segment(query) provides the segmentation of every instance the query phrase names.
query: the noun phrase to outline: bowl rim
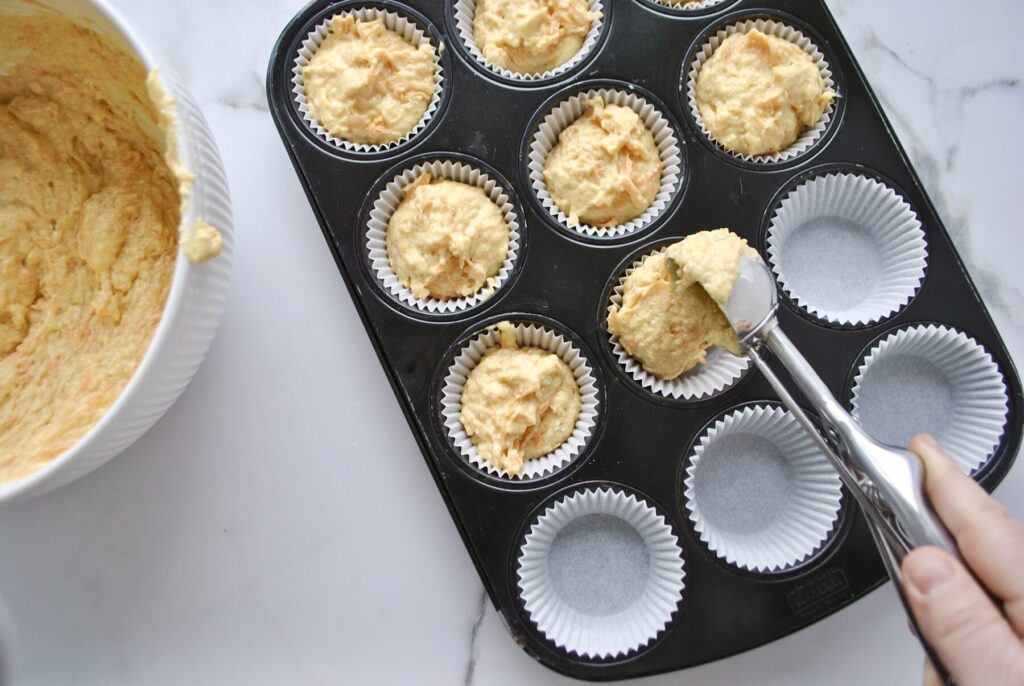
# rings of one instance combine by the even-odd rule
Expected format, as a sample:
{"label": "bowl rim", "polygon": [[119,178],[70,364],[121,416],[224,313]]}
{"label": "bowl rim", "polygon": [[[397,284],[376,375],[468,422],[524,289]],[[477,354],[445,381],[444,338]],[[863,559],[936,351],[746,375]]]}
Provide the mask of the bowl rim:
{"label": "bowl rim", "polygon": [[[98,420],[73,444],[43,466],[20,479],[0,484],[0,505],[36,490],[44,483],[56,475],[98,443],[107,429],[135,399],[146,380],[153,374],[163,350],[172,344],[171,337],[176,331],[175,323],[186,299],[187,283],[196,266],[190,262],[178,245],[171,283],[160,319],[143,356],[128,382]],[[107,0],[77,0],[98,12],[131,50],[150,74],[156,69],[156,75],[165,91],[175,97],[179,95],[165,77],[165,64],[145,44],[141,37]],[[195,169],[189,135],[179,119],[176,133],[179,162],[186,171]],[[187,200],[179,225],[191,225],[196,219],[196,179]],[[30,4],[57,11],[43,0]],[[176,116],[181,116],[176,101],[173,106]]]}

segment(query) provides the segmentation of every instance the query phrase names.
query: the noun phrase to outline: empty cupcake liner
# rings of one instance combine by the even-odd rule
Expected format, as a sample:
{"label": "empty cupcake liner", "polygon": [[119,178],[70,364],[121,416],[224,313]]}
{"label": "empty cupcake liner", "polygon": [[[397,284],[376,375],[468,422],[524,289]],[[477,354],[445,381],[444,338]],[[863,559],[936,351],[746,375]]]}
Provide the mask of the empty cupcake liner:
{"label": "empty cupcake liner", "polygon": [[805,132],[789,147],[777,153],[755,156],[738,154],[727,149],[719,143],[705,126],[696,103],[696,80],[700,70],[713,53],[726,38],[737,33],[746,33],[755,28],[763,33],[790,41],[802,49],[817,64],[827,89],[837,92],[837,86],[830,67],[821,50],[803,33],[790,25],[771,19],[758,18],[744,21],[727,26],[712,35],[697,52],[691,64],[686,83],[686,90],[690,111],[696,123],[705,136],[722,150],[733,156],[748,162],[765,163],[775,163],[787,161],[807,151],[823,136],[835,111],[835,103],[831,104],[817,123]]}
{"label": "empty cupcake liner", "polygon": [[[749,358],[736,356],[716,346],[708,351],[706,364],[697,366],[672,380],[662,379],[646,371],[641,362],[625,349],[618,336],[610,335],[609,343],[618,362],[638,384],[652,392],[672,399],[701,400],[725,391],[739,381],[749,369],[751,364]],[[621,276],[612,291],[607,310],[610,314],[613,307],[621,306],[625,279],[649,257],[664,252],[668,245],[642,256],[632,263]]]}
{"label": "empty cupcake liner", "polygon": [[[648,227],[669,206],[682,181],[682,153],[678,136],[668,119],[651,103],[636,93],[608,88],[595,88],[569,97],[556,105],[544,116],[532,138],[528,155],[528,168],[531,185],[542,205],[565,230],[589,236],[612,237],[625,235]],[[562,131],[584,114],[586,101],[595,97],[601,97],[605,103],[628,107],[634,110],[653,135],[663,167],[659,191],[651,205],[642,215],[628,222],[612,227],[599,227],[583,224],[571,226],[567,215],[558,208],[547,189],[543,173],[547,157],[556,144]]]}
{"label": "empty cupcake liner", "polygon": [[528,531],[517,561],[517,579],[520,596],[527,614],[540,632],[558,647],[586,659],[610,659],[627,655],[648,645],[665,630],[683,597],[685,575],[683,554],[672,528],[653,506],[637,496],[612,488],[593,488],[565,495],[544,511]]}
{"label": "empty cupcake liner", "polygon": [[871,177],[848,173],[833,173],[813,178],[796,187],[782,200],[771,221],[767,236],[769,261],[781,287],[797,305],[813,316],[838,325],[867,326],[896,315],[916,295],[924,279],[928,260],[926,237],[919,218],[911,207],[894,189]]}
{"label": "empty cupcake liner", "polygon": [[580,391],[581,407],[573,432],[565,442],[547,455],[526,461],[518,474],[512,475],[482,459],[460,420],[462,392],[469,375],[484,356],[487,350],[500,345],[500,334],[496,327],[492,327],[475,336],[462,346],[449,368],[442,387],[441,414],[446,433],[459,454],[479,471],[494,476],[523,481],[541,478],[559,471],[581,455],[593,434],[598,418],[598,387],[593,371],[583,354],[565,336],[542,326],[530,323],[515,323],[517,344],[522,347],[537,347],[557,355],[566,363],[574,375]]}
{"label": "empty cupcake liner", "polygon": [[852,388],[852,413],[878,441],[904,447],[915,434],[925,432],[932,434],[967,474],[977,470],[993,456],[1001,443],[1008,418],[1009,398],[1003,375],[994,359],[981,344],[958,330],[940,325],[920,325],[899,330],[885,337],[871,349],[858,368]]}
{"label": "empty cupcake liner", "polygon": [[732,411],[707,428],[694,447],[684,483],[684,498],[689,517],[701,539],[715,555],[736,567],[759,573],[780,572],[804,561],[819,551],[836,526],[841,506],[841,480],[836,471],[788,410],[778,406],[758,405]]}
{"label": "empty cupcake liner", "polygon": [[292,90],[298,110],[306,124],[318,137],[332,145],[350,152],[369,153],[378,152],[404,144],[423,130],[435,114],[440,104],[444,83],[444,77],[441,58],[444,48],[444,43],[435,44],[435,92],[423,116],[414,128],[399,140],[384,144],[363,144],[351,142],[335,137],[316,120],[308,110],[307,97],[302,77],[302,71],[330,32],[331,23],[334,17],[352,15],[359,21],[372,21],[382,17],[387,28],[396,32],[416,47],[431,40],[430,34],[411,20],[395,12],[368,7],[339,12],[326,18],[313,29],[299,47],[292,70]]}
{"label": "empty cupcake liner", "polygon": [[[399,301],[421,311],[443,314],[466,310],[489,300],[508,279],[514,268],[520,245],[520,221],[513,203],[510,190],[486,173],[468,163],[440,159],[415,165],[389,181],[373,204],[366,227],[366,244],[371,267],[380,284]],[[404,198],[404,188],[424,173],[429,173],[433,176],[480,187],[502,211],[510,231],[508,253],[498,273],[489,279],[477,293],[460,298],[445,300],[431,298],[419,299],[404,285],[391,267],[386,248],[386,233],[392,215]]]}
{"label": "empty cupcake liner", "polygon": [[[576,67],[590,54],[600,38],[604,18],[595,20],[580,49],[573,58],[558,67],[539,74],[530,74],[515,72],[495,64],[485,57],[476,43],[473,25],[476,9],[476,0],[455,0],[452,8],[457,32],[471,56],[481,65],[490,71],[505,78],[526,82],[545,80],[564,74]],[[588,0],[589,11],[605,12],[602,0]]]}

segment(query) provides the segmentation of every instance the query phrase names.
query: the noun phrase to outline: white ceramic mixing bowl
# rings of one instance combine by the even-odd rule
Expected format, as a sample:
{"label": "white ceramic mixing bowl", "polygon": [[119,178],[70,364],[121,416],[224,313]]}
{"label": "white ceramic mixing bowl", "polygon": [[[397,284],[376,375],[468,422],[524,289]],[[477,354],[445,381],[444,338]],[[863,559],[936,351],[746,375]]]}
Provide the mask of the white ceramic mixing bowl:
{"label": "white ceramic mixing bowl", "polygon": [[72,447],[42,469],[18,481],[0,485],[0,503],[24,499],[63,486],[102,465],[135,441],[167,411],[191,379],[208,349],[220,321],[228,291],[233,253],[233,233],[229,191],[223,168],[212,134],[196,103],[165,61],[160,60],[145,44],[136,33],[104,0],[0,0],[0,13],[14,9],[23,12],[34,7],[56,10],[122,44],[126,44],[148,69],[157,69],[165,90],[175,99],[179,123],[178,150],[182,165],[196,176],[184,220],[189,227],[200,216],[220,231],[224,240],[221,255],[205,263],[193,264],[179,251],[169,294],[162,317],[143,360],[121,394],[96,425]]}

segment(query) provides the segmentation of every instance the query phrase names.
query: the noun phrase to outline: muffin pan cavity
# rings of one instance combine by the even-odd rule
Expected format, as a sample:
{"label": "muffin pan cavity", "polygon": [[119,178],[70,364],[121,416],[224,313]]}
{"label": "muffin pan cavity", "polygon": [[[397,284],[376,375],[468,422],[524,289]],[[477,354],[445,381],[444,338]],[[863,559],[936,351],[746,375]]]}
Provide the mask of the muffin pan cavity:
{"label": "muffin pan cavity", "polygon": [[487,74],[509,83],[522,86],[536,85],[541,86],[547,85],[584,67],[604,36],[608,14],[612,3],[601,0],[588,0],[589,11],[602,13],[602,17],[594,21],[579,50],[570,60],[550,70],[537,74],[516,72],[500,66],[487,59],[476,42],[473,25],[477,4],[477,0],[446,0],[450,24],[459,38],[459,45],[473,66],[478,67]]}
{"label": "muffin pan cavity", "polygon": [[[270,109],[346,286],[432,477],[488,593],[517,645],[548,668],[575,678],[608,681],[665,673],[725,658],[803,629],[856,601],[888,578],[854,501],[801,435],[766,379],[744,358],[713,347],[707,363],[668,383],[647,374],[607,331],[608,310],[622,294],[622,281],[644,258],[695,232],[728,227],[777,269],[781,325],[831,388],[852,402],[867,424],[898,443],[918,430],[935,431],[986,490],[994,488],[1010,469],[1024,433],[1024,396],[1015,367],[948,235],[823,0],[730,0],[693,10],[654,5],[648,0],[604,0],[600,35],[579,62],[546,79],[508,79],[471,57],[455,18],[462,0],[315,0],[288,23],[272,55],[267,77]],[[405,17],[443,50],[441,102],[422,129],[398,145],[374,152],[349,150],[318,137],[299,113],[294,90],[295,60],[312,31],[337,13],[370,9]],[[691,111],[685,82],[701,51],[733,30],[758,25],[794,41],[827,72],[838,97],[822,125],[777,158],[748,161],[726,152],[703,135]],[[491,287],[465,302],[428,303],[408,298],[389,273],[384,230],[405,185],[425,171],[478,185],[501,206],[517,242]],[[584,407],[568,440],[511,477],[481,460],[460,421],[465,379],[499,338],[492,328],[504,320],[514,325],[518,342],[550,350],[570,367]],[[569,226],[544,189],[544,160],[559,134],[581,115],[588,94],[631,108],[651,131],[664,166],[656,200],[645,215],[618,227]],[[582,161],[560,164],[559,180],[596,179],[597,188],[655,194],[653,156],[639,149],[632,155],[647,176],[585,174]],[[594,222],[627,215],[616,195],[573,198],[573,209],[599,206]],[[524,414],[532,421],[543,411],[527,388]],[[638,128],[628,117],[601,119],[604,126]],[[372,485],[385,497],[404,497],[388,483]],[[510,417],[517,403],[500,399],[493,404]],[[921,327],[950,333],[901,334]],[[662,374],[682,367],[663,359]],[[564,423],[544,447],[568,432]],[[395,454],[404,470],[418,467]]]}
{"label": "muffin pan cavity", "polygon": [[670,524],[647,499],[616,486],[589,488],[565,495],[546,507],[530,527],[517,557],[517,586],[524,611],[538,631],[557,648],[585,659],[618,659],[646,647],[663,632],[677,610],[685,589],[684,554]]}
{"label": "muffin pan cavity", "polygon": [[[825,54],[806,32],[795,26],[793,22],[779,17],[765,16],[746,18],[738,17],[727,21],[719,28],[708,33],[690,57],[682,77],[682,91],[689,116],[703,137],[719,151],[730,157],[747,163],[762,164],[777,164],[789,162],[806,154],[821,142],[835,117],[838,99],[842,97],[834,70]],[[739,154],[729,150],[719,143],[707,128],[697,105],[696,89],[699,71],[724,40],[735,34],[745,34],[755,29],[765,34],[786,40],[798,46],[817,66],[827,89],[837,93],[837,99],[826,108],[821,118],[788,147],[775,153],[756,155]]]}
{"label": "muffin pan cavity", "polygon": [[892,317],[912,300],[924,280],[927,263],[927,247],[924,230],[916,213],[901,195],[883,182],[859,173],[836,172],[815,176],[799,184],[782,199],[769,224],[766,239],[769,262],[783,292],[801,309],[816,319],[842,326],[868,326]]}
{"label": "muffin pan cavity", "polygon": [[689,518],[700,538],[715,555],[738,568],[761,573],[784,571],[808,559],[821,549],[831,533],[835,531],[840,513],[842,491],[840,478],[826,458],[788,410],[776,405],[759,404],[729,411],[706,428],[695,444],[688,459],[683,495]]}
{"label": "muffin pan cavity", "polygon": [[628,352],[617,336],[607,331],[607,317],[613,308],[621,305],[625,280],[650,256],[663,253],[675,239],[644,248],[640,254],[627,260],[625,268],[619,270],[610,292],[598,326],[603,330],[612,355],[620,367],[630,379],[646,392],[664,398],[683,401],[704,401],[724,393],[738,383],[751,368],[751,361],[746,357],[738,357],[726,350],[715,346],[707,351],[707,364],[701,364],[673,379],[663,379],[645,370],[642,363]]}
{"label": "muffin pan cavity", "polygon": [[869,350],[858,367],[851,392],[852,412],[876,439],[892,445],[906,445],[915,434],[926,431],[937,439],[967,474],[978,470],[994,455],[1003,440],[1009,413],[1009,395],[1004,376],[988,351],[965,333],[945,326],[921,325],[898,330],[885,336]]}
{"label": "muffin pan cavity", "polygon": [[572,433],[565,442],[547,455],[526,461],[521,472],[513,475],[483,459],[478,453],[460,418],[462,394],[466,380],[488,350],[501,344],[498,329],[493,326],[475,334],[459,348],[444,377],[441,392],[441,409],[442,421],[449,441],[460,457],[481,472],[504,479],[527,481],[549,476],[565,468],[584,453],[594,434],[599,418],[599,398],[598,383],[591,365],[570,337],[538,322],[514,321],[517,344],[521,347],[536,347],[556,355],[570,367],[579,389],[581,408]]}
{"label": "muffin pan cavity", "polygon": [[671,16],[693,16],[705,13],[721,11],[736,3],[737,0],[692,0],[688,2],[684,0],[635,0],[643,5],[663,12]]}
{"label": "muffin pan cavity", "polygon": [[[399,303],[425,313],[440,314],[451,314],[476,307],[490,300],[512,277],[524,239],[525,228],[512,186],[495,171],[482,162],[462,155],[431,155],[419,163],[405,164],[393,176],[385,175],[365,223],[365,247],[369,266],[381,288]],[[472,295],[453,299],[417,298],[400,280],[392,268],[387,252],[386,235],[391,217],[404,198],[404,189],[424,174],[429,174],[433,177],[459,182],[481,188],[494,204],[500,208],[509,230],[508,253],[497,274],[489,278],[482,288]]]}
{"label": "muffin pan cavity", "polygon": [[[389,152],[403,147],[418,136],[422,135],[442,109],[446,86],[445,69],[448,60],[444,43],[432,25],[413,10],[397,3],[354,0],[337,6],[310,29],[295,51],[291,72],[293,105],[306,128],[318,139],[339,152],[361,155]],[[397,141],[381,144],[363,144],[341,139],[331,134],[309,111],[306,88],[302,76],[303,71],[331,31],[331,23],[335,17],[352,14],[357,21],[373,21],[382,18],[386,28],[396,32],[415,47],[428,43],[435,49],[435,90],[426,110],[418,123],[406,134]]]}
{"label": "muffin pan cavity", "polygon": [[[684,145],[676,127],[667,114],[667,110],[653,95],[634,85],[625,83],[610,84],[582,84],[558,95],[543,106],[536,117],[525,154],[528,178],[531,189],[551,220],[561,229],[588,237],[611,238],[634,234],[652,228],[680,196],[685,179],[685,154]],[[646,211],[634,219],[615,226],[593,226],[583,223],[573,224],[551,196],[545,183],[544,170],[549,154],[558,142],[560,134],[586,112],[586,101],[600,97],[605,103],[631,108],[653,135],[662,166],[660,186],[656,196]]]}

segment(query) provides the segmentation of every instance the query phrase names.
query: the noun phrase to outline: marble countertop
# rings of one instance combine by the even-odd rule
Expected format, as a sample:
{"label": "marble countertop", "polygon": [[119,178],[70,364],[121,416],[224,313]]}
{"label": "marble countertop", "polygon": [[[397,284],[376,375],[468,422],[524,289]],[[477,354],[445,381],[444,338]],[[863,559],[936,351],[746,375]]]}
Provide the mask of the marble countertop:
{"label": "marble countertop", "polygon": [[[388,386],[267,111],[263,81],[271,45],[302,0],[152,3],[146,0],[115,0],[124,15],[178,67],[202,106],[220,145],[231,183],[237,227],[237,264],[222,328],[203,367],[178,403],[150,432],[109,465],[58,492],[0,510],[0,592],[15,623],[14,684],[191,683],[570,684],[515,647],[489,602]],[[1014,57],[1024,6],[1012,0],[942,5],[924,0],[832,0],[832,8],[946,222],[1016,360],[1024,360],[1024,277],[1017,197],[1023,187],[1024,62]],[[887,586],[810,629],[734,658],[636,684],[910,684],[918,681],[922,658],[892,589]],[[1019,518],[1024,517],[1024,469],[1017,467],[996,494]]]}

